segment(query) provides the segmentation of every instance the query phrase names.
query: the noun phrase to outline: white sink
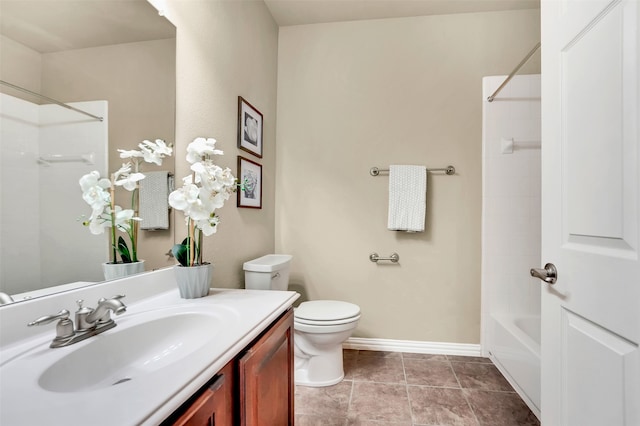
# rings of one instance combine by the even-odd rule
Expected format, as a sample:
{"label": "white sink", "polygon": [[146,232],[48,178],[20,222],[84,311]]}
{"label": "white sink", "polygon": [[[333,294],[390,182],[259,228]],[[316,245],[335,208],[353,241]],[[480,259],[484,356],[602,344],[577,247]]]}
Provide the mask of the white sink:
{"label": "white sink", "polygon": [[144,380],[145,375],[179,361],[207,343],[209,339],[215,338],[227,321],[233,320],[235,316],[222,316],[209,313],[175,313],[170,317],[155,318],[125,327],[116,327],[112,331],[90,338],[86,344],[68,353],[44,371],[37,382],[43,389],[54,392],[84,392],[117,385],[132,380]]}

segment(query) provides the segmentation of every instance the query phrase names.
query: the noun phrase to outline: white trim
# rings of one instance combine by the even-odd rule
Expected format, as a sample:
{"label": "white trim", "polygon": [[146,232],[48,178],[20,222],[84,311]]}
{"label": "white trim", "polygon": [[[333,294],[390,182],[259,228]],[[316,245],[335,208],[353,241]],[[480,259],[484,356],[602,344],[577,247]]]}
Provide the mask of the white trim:
{"label": "white trim", "polygon": [[368,350],[377,351],[403,352],[412,353],[437,354],[468,356],[481,356],[481,346],[478,344],[473,344],[438,342],[412,341],[368,338],[360,338],[350,337],[343,345],[344,349]]}

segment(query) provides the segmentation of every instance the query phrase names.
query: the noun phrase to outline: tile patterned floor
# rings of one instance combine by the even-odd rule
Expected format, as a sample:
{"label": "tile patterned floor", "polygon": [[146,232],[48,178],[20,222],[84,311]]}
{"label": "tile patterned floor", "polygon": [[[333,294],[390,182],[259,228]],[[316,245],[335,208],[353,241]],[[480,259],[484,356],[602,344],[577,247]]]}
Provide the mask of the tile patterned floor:
{"label": "tile patterned floor", "polygon": [[488,358],[367,351],[344,350],[345,380],[335,386],[320,388],[297,386],[295,394],[295,426],[420,426],[424,425],[455,426],[540,426],[539,421]]}

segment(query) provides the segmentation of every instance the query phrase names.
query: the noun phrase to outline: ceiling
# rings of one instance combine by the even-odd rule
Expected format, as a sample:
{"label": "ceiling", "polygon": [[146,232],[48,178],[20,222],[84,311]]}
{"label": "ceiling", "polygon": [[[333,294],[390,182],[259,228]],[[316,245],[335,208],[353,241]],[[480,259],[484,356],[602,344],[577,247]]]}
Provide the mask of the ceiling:
{"label": "ceiling", "polygon": [[279,26],[284,26],[356,20],[393,18],[461,13],[468,13],[540,8],[540,0],[264,0],[274,19]]}
{"label": "ceiling", "polygon": [[[175,29],[167,20],[160,16],[146,0],[0,0],[0,34],[17,41],[41,53],[175,37]],[[541,0],[264,0],[278,26],[284,26],[345,21],[462,13],[539,8]],[[237,1],[257,1],[253,0],[232,0]],[[225,0],[206,0],[211,1],[229,1]]]}
{"label": "ceiling", "polygon": [[159,16],[155,8],[145,0],[0,0],[0,34],[19,42],[40,53],[48,53],[65,50],[88,48],[107,45],[163,39],[175,37],[175,27],[164,18]]}

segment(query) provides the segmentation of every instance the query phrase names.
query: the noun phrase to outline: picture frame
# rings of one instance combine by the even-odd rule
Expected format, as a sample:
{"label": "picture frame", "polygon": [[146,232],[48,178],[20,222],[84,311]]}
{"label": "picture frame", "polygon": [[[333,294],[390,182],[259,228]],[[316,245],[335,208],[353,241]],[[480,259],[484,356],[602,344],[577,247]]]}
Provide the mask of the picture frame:
{"label": "picture frame", "polygon": [[260,158],[263,156],[263,115],[253,106],[241,96],[238,96],[238,148],[250,153]]}
{"label": "picture frame", "polygon": [[238,163],[237,173],[238,181],[242,184],[244,189],[238,189],[237,194],[237,207],[262,209],[262,166],[259,164],[242,156],[238,156],[237,165]]}

